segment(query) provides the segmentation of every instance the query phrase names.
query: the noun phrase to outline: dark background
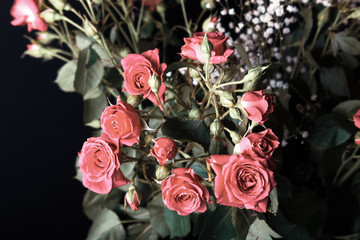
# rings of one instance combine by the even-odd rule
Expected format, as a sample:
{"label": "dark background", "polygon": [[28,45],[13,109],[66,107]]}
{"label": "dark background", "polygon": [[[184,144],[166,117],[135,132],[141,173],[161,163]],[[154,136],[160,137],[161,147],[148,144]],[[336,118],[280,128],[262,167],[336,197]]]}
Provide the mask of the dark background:
{"label": "dark background", "polygon": [[61,91],[54,82],[57,71],[63,63],[57,59],[46,62],[28,56],[21,58],[29,41],[24,38],[24,34],[35,37],[32,33],[28,33],[26,27],[15,27],[10,24],[12,18],[9,12],[14,1],[1,1],[0,13],[1,35],[0,39],[1,53],[0,77],[1,85],[0,89],[1,109],[1,143],[0,178],[1,182],[0,239],[73,239],[85,239],[91,223],[83,213],[81,204],[85,189],[79,181],[74,179],[75,173],[75,158],[83,143],[90,134],[90,129],[84,126],[82,120],[83,104],[81,96],[75,93],[66,93]]}

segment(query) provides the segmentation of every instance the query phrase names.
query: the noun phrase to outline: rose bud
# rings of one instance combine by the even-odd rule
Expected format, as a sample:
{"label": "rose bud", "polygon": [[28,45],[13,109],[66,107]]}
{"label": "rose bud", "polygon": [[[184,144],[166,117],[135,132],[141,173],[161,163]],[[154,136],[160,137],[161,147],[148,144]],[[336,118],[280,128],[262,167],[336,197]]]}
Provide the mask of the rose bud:
{"label": "rose bud", "polygon": [[189,71],[188,69],[190,77],[197,81],[201,81],[201,78],[197,70],[193,69],[194,68],[189,68]]}
{"label": "rose bud", "polygon": [[101,194],[106,194],[110,192],[113,188],[125,185],[130,182],[123,174],[120,169],[120,165],[121,153],[119,148],[113,144],[111,142],[107,137],[102,135],[102,136],[97,138],[93,137],[89,138],[84,144],[79,154],[79,164],[80,170],[82,174],[82,181],[84,186],[94,192]]}
{"label": "rose bud", "polygon": [[43,44],[50,44],[53,40],[58,38],[58,35],[51,33],[47,31],[43,31],[45,32],[38,32],[36,33],[37,37],[37,41]]}
{"label": "rose bud", "polygon": [[207,34],[206,32],[203,38],[202,42],[200,46],[200,50],[203,54],[205,58],[205,61],[208,62],[211,56],[211,53],[213,49],[213,47],[212,43],[208,40]]}
{"label": "rose bud", "polygon": [[201,183],[199,178],[192,169],[182,168],[178,168],[173,170],[174,174],[168,178],[164,180],[161,185],[162,197],[164,203],[168,208],[172,210],[177,211],[178,214],[183,216],[188,215],[194,212],[198,212],[202,213],[206,211],[206,202],[212,203],[209,199],[209,192],[207,188]]}
{"label": "rose bud", "polygon": [[354,137],[355,143],[358,145],[360,145],[360,131],[356,132],[356,133]]}
{"label": "rose bud", "polygon": [[142,95],[129,95],[127,98],[127,103],[134,107],[135,108],[139,106],[142,101]]}
{"label": "rose bud", "polygon": [[83,22],[83,26],[85,34],[89,37],[93,37],[97,36],[97,32],[98,32],[95,26],[91,23],[90,22],[89,20],[85,19]]}
{"label": "rose bud", "polygon": [[217,16],[213,17],[209,16],[203,23],[202,27],[204,31],[209,32],[214,32],[216,29]]}
{"label": "rose bud", "polygon": [[164,165],[166,166],[159,166],[156,171],[155,176],[156,174],[156,180],[161,181],[168,177],[170,175],[171,171],[170,166],[168,165]]}
{"label": "rose bud", "polygon": [[49,0],[50,2],[54,7],[56,9],[60,11],[64,10],[68,11],[72,8],[71,7],[67,2],[66,0]]}
{"label": "rose bud", "polygon": [[229,113],[229,114],[231,118],[240,120],[242,119],[241,116],[239,109],[238,109],[234,107],[232,108],[230,108]]}
{"label": "rose bud", "polygon": [[130,206],[133,211],[137,211],[141,201],[142,197],[142,196],[137,190],[135,186],[136,185],[131,184],[128,191],[125,196],[126,203]]}
{"label": "rose bud", "polygon": [[236,132],[229,129],[225,128],[229,133],[233,143],[235,144],[240,143],[241,140],[241,136]]}
{"label": "rose bud", "polygon": [[216,94],[220,97],[220,104],[225,107],[228,108],[233,108],[236,103],[235,99],[234,98],[232,93],[230,92],[220,90],[216,90]]}
{"label": "rose bud", "polygon": [[195,109],[191,109],[189,113],[189,117],[190,119],[194,119],[198,120],[201,119],[202,113],[203,112],[199,109],[193,108]]}
{"label": "rose bud", "polygon": [[215,1],[213,0],[201,0],[201,7],[206,10],[210,10],[208,11],[215,9],[216,5]]}
{"label": "rose bud", "polygon": [[139,139],[142,129],[141,121],[137,113],[134,108],[130,105],[123,102],[118,96],[116,105],[106,107],[104,111],[101,116],[101,127],[103,130],[113,142],[115,144],[119,146],[125,145],[130,146],[136,143],[137,144],[139,143]]}
{"label": "rose bud", "polygon": [[217,204],[229,206],[250,209],[260,212],[266,212],[270,193],[271,191],[276,185],[274,178],[274,173],[268,168],[261,163],[261,158],[255,156],[251,156],[234,154],[235,155],[212,155],[207,161],[215,172],[216,173],[215,182],[215,196],[217,199]]}
{"label": "rose bud", "polygon": [[269,120],[268,119],[268,115],[273,112],[274,109],[273,104],[273,100],[276,98],[272,95],[268,94],[266,94],[264,89],[259,91],[255,91],[247,92],[242,96],[240,103],[248,115],[247,118],[261,125],[263,125],[265,121]]}
{"label": "rose bud", "polygon": [[46,10],[40,13],[40,17],[43,19],[44,19],[45,22],[49,24],[53,24],[56,21],[58,21],[62,19],[62,15],[61,15],[53,10],[54,9],[46,9]]}
{"label": "rose bud", "polygon": [[149,133],[147,134],[146,134],[144,138],[145,146],[147,146],[154,142],[153,140],[155,137],[153,134]]}
{"label": "rose bud", "polygon": [[32,0],[15,0],[13,5],[10,11],[10,13],[14,19],[14,20],[10,21],[13,26],[23,26],[27,25],[27,29],[29,33],[33,30],[46,31],[48,26],[40,16],[38,16],[39,10],[38,5],[37,7],[36,1]]}
{"label": "rose bud", "polygon": [[[218,31],[213,31],[215,32],[210,32],[206,34],[206,36],[213,47],[210,57],[209,62],[211,64],[218,64],[224,62],[226,62],[228,57],[235,51],[227,47],[226,42],[229,38],[224,35]],[[195,61],[202,63],[206,63],[206,59],[200,48],[204,38],[205,32],[195,32],[192,38],[184,38],[185,45],[181,46],[181,56],[185,59],[189,58]]]}
{"label": "rose bud", "polygon": [[171,160],[176,156],[178,149],[176,143],[171,139],[167,137],[161,137],[155,140],[154,141],[154,145],[152,149],[150,149],[150,154],[148,155],[155,157],[159,163],[161,165],[165,165],[167,161]]}
{"label": "rose bud", "polygon": [[358,128],[360,128],[360,108],[355,114],[353,117],[354,123],[354,125]]}
{"label": "rose bud", "polygon": [[218,118],[214,120],[210,125],[210,132],[213,136],[214,137],[218,136],[221,132],[223,128],[223,126],[220,120]]}
{"label": "rose bud", "polygon": [[152,92],[156,94],[157,94],[161,85],[161,81],[157,75],[153,73],[153,75],[149,78],[148,83],[149,87],[150,87]]}

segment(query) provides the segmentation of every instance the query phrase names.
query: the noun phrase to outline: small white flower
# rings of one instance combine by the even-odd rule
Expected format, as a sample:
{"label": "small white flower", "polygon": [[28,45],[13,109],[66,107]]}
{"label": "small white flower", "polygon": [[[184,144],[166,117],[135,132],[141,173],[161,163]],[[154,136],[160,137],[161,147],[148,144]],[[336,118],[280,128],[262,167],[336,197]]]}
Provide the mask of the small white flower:
{"label": "small white flower", "polygon": [[285,34],[285,35],[290,33],[290,28],[286,27],[282,30],[283,34]]}
{"label": "small white flower", "polygon": [[243,22],[239,22],[238,25],[238,26],[240,30],[243,29],[244,25],[245,26]]}
{"label": "small white flower", "polygon": [[253,31],[252,28],[248,28],[247,30],[247,34],[250,35],[254,32]]}
{"label": "small white flower", "polygon": [[258,35],[255,33],[252,34],[252,39],[256,41],[258,39]]}
{"label": "small white flower", "polygon": [[316,101],[317,99],[317,95],[315,94],[313,94],[310,99],[312,100],[310,101]]}
{"label": "small white flower", "polygon": [[282,82],[284,81],[277,81],[276,84],[276,88],[280,88],[278,89],[282,88],[284,83]]}
{"label": "small white flower", "polygon": [[291,13],[295,13],[299,11],[298,10],[297,7],[292,5],[288,5],[286,8],[287,11]]}
{"label": "small white flower", "polygon": [[256,25],[260,23],[260,22],[259,18],[256,17],[252,19],[252,23]]}
{"label": "small white flower", "polygon": [[261,29],[260,25],[256,25],[254,28],[255,31],[258,32],[261,30]]}
{"label": "small white flower", "polygon": [[270,37],[267,41],[267,42],[270,46],[273,42],[273,39],[271,38]]}
{"label": "small white flower", "polygon": [[289,84],[287,82],[283,84],[283,89],[288,89],[289,88]]}
{"label": "small white flower", "polygon": [[229,27],[230,29],[234,29],[235,25],[234,22],[229,22]]}
{"label": "small white flower", "polygon": [[270,79],[270,86],[271,88],[275,88],[276,86],[276,80],[274,79]]}
{"label": "small white flower", "polygon": [[274,27],[275,25],[275,23],[271,21],[268,21],[267,24],[268,27]]}
{"label": "small white flower", "polygon": [[286,72],[291,73],[292,71],[292,65],[291,67],[290,65],[286,67]]}
{"label": "small white flower", "polygon": [[220,14],[224,16],[227,15],[228,12],[226,8],[225,8],[221,10],[220,13]]}
{"label": "small white flower", "polygon": [[292,23],[292,19],[290,18],[285,18],[284,21],[285,25],[288,26]]}
{"label": "small white flower", "polygon": [[284,13],[284,11],[283,6],[279,6],[278,9],[277,7],[275,11],[276,15],[276,16],[281,17]]}
{"label": "small white flower", "polygon": [[277,52],[274,54],[274,55],[276,59],[279,59],[277,60],[281,59],[281,53]]}
{"label": "small white flower", "polygon": [[237,34],[241,32],[239,31],[241,31],[239,27],[235,27],[235,33],[237,33]]}
{"label": "small white flower", "polygon": [[259,7],[258,5],[257,11],[261,13],[265,13],[265,11],[266,11],[264,6],[260,5]]}
{"label": "small white flower", "polygon": [[234,8],[229,9],[229,13],[228,11],[229,15],[235,15],[235,11]]}
{"label": "small white flower", "polygon": [[246,21],[250,22],[252,18],[252,14],[250,12],[246,12],[248,13],[245,13],[244,17]]}
{"label": "small white flower", "polygon": [[304,139],[308,137],[309,135],[308,131],[304,131],[302,134],[302,138],[304,138]]}
{"label": "small white flower", "polygon": [[282,78],[282,74],[280,73],[276,73],[275,75],[276,79],[281,79]]}

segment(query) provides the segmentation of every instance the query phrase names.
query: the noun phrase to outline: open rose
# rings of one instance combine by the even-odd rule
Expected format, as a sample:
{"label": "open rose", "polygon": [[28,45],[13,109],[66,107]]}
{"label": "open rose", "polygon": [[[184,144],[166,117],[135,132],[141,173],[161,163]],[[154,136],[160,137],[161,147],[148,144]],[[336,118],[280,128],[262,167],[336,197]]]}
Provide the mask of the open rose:
{"label": "open rose", "polygon": [[120,169],[120,160],[121,154],[120,149],[116,146],[110,143],[107,138],[101,137],[96,138],[91,136],[84,144],[79,154],[79,164],[80,170],[82,174],[82,179],[83,185],[92,191],[101,194],[106,194],[110,192],[112,188],[123,186],[129,182],[127,178],[123,174]]}
{"label": "open rose", "polygon": [[260,212],[266,212],[267,210],[268,198],[271,191],[276,185],[273,172],[262,164],[262,163],[255,158],[245,155],[239,155],[236,154],[232,155],[213,155],[207,160],[210,164],[216,174],[215,181],[215,195],[219,204],[241,208],[251,209]]}
{"label": "open rose", "polygon": [[271,157],[274,151],[278,146],[279,144],[278,137],[273,133],[271,129],[267,129],[261,132],[256,133],[252,133],[241,139],[241,140],[238,146],[241,153],[245,153],[249,151],[253,151],[254,152],[259,156],[263,158],[267,158]]}
{"label": "open rose", "polygon": [[139,138],[142,128],[141,122],[139,117],[134,108],[130,105],[123,102],[118,96],[116,105],[106,107],[104,111],[101,116],[101,127],[106,135],[117,145],[126,145],[130,146],[135,143],[139,143]]}
{"label": "open rose", "polygon": [[[218,31],[216,31],[207,33],[208,40],[210,41],[213,46],[213,50],[211,51],[211,55],[209,63],[214,64],[218,64],[224,62],[226,62],[228,57],[232,54],[234,50],[226,47],[226,42],[229,38],[224,35]],[[184,38],[185,45],[182,46],[181,51],[181,56],[186,59],[188,58],[192,59],[201,63],[205,63],[206,59],[203,53],[201,52],[200,47],[204,37],[205,32],[195,32],[192,38]]]}
{"label": "open rose", "polygon": [[193,171],[192,169],[182,168],[178,168],[173,170],[174,174],[168,178],[163,181],[161,185],[161,189],[164,203],[169,209],[176,211],[180,215],[187,215],[193,212],[201,212],[201,213],[206,211],[206,202],[210,202],[209,197],[209,193],[207,189],[200,181],[197,175]]}
{"label": "open rose", "polygon": [[244,109],[248,115],[248,119],[249,119],[261,125],[263,125],[265,121],[269,120],[268,119],[268,115],[273,112],[274,109],[273,102],[275,98],[273,95],[267,94],[266,95],[265,90],[262,90],[258,91],[253,91],[247,92],[242,96],[241,100],[241,104]]}
{"label": "open rose", "polygon": [[355,114],[353,117],[354,123],[357,128],[360,128],[360,108]]}
{"label": "open rose", "polygon": [[123,90],[128,92],[132,95],[143,95],[143,99],[147,98],[155,104],[159,106],[161,105],[158,101],[155,94],[152,91],[148,83],[151,76],[155,75],[160,79],[161,83],[158,91],[158,95],[162,103],[164,102],[164,96],[166,87],[162,79],[162,75],[167,66],[165,63],[160,64],[159,56],[159,52],[158,48],[153,50],[149,50],[140,54],[129,54],[121,60],[121,64],[124,70],[124,76],[125,82]]}
{"label": "open rose", "polygon": [[172,159],[176,156],[178,148],[177,147],[176,143],[171,139],[167,137],[162,137],[160,138],[159,138],[154,141],[155,143],[152,149],[150,149],[150,155],[156,158],[158,161],[160,165],[164,165],[167,161]]}
{"label": "open rose", "polygon": [[39,11],[38,6],[38,1],[36,0],[15,0],[14,4],[11,9],[10,12],[14,19],[10,23],[15,26],[22,26],[27,25],[27,28],[29,32],[33,30],[46,31],[47,29],[47,25],[44,21],[38,14]]}

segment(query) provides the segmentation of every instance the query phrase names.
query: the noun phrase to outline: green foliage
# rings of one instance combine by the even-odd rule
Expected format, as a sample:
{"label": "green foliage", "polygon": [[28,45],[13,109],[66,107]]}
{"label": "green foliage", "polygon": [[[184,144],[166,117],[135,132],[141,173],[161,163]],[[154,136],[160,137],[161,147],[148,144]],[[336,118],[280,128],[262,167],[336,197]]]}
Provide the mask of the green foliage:
{"label": "green foliage", "polygon": [[176,237],[182,237],[187,235],[191,230],[190,216],[189,215],[185,216],[178,215],[178,213],[169,209],[166,206],[164,209],[164,217],[170,231],[170,236],[171,238]]}
{"label": "green foliage", "polygon": [[74,92],[75,90],[74,86],[75,76],[77,65],[77,63],[73,60],[74,61],[70,61],[63,65],[58,72],[57,78],[56,78],[55,82],[59,87],[62,91],[67,92]]}

